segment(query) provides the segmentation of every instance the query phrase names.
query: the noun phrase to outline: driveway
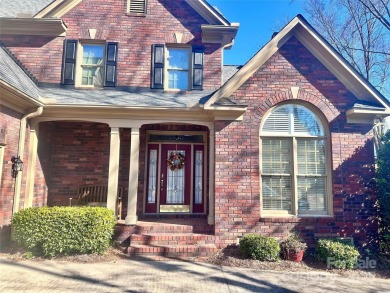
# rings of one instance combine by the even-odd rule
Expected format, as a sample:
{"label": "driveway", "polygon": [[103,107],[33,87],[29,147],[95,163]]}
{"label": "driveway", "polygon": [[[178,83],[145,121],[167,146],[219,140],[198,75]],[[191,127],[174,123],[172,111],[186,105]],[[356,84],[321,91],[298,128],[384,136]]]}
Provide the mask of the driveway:
{"label": "driveway", "polygon": [[141,260],[129,260],[125,259],[96,263],[76,263],[52,260],[38,261],[23,261],[15,262],[0,257],[0,292],[101,292],[200,292],[204,293],[219,292],[354,292],[390,292],[390,280],[378,279],[373,278],[359,279],[344,278],[333,274],[321,272],[284,273],[280,272],[218,266],[204,263],[198,263],[175,261],[168,261],[164,262]]}

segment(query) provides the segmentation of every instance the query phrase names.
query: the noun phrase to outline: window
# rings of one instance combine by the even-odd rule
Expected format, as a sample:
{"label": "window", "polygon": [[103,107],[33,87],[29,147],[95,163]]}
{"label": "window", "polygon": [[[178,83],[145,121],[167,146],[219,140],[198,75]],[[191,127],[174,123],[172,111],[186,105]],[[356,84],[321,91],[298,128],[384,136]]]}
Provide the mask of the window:
{"label": "window", "polygon": [[112,42],[89,43],[85,42],[81,43],[76,40],[65,40],[64,45],[63,59],[62,82],[63,84],[80,86],[81,87],[91,87],[116,86],[117,66],[118,43]]}
{"label": "window", "polygon": [[190,54],[188,49],[182,48],[168,48],[168,60],[167,64],[168,78],[168,89],[172,89],[187,90],[189,81],[188,82],[189,76],[189,60]]}
{"label": "window", "polygon": [[313,112],[304,106],[296,104],[289,104],[274,108],[265,120],[261,129],[261,177],[262,209],[264,214],[323,215],[329,214],[330,206],[330,197],[328,193],[329,177],[328,173],[330,169],[329,158],[327,161],[327,139],[324,133],[324,128],[321,122]]}
{"label": "window", "polygon": [[146,14],[146,0],[128,0],[127,3],[127,11],[131,13],[144,14]]}
{"label": "window", "polygon": [[94,45],[82,45],[82,63],[81,61],[82,74],[81,85],[86,86],[84,85],[91,86],[103,86],[103,69],[104,49],[104,45],[98,45],[92,44]]}
{"label": "window", "polygon": [[204,49],[201,47],[179,47],[160,45],[153,45],[152,50],[152,74],[151,87],[157,89],[180,90],[203,90],[203,55]]}

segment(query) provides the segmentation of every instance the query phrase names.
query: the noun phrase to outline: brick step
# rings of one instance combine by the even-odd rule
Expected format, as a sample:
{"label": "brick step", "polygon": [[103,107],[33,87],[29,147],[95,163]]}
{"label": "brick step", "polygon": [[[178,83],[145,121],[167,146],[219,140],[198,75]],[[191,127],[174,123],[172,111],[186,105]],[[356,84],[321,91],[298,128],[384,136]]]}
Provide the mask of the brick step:
{"label": "brick step", "polygon": [[162,233],[160,234],[132,234],[130,237],[130,244],[133,245],[181,245],[204,244],[215,244],[215,237],[212,235],[201,234],[185,233],[181,234],[177,233]]}
{"label": "brick step", "polygon": [[195,219],[186,220],[180,219],[178,220],[171,220],[175,222],[173,223],[167,222],[167,219],[163,222],[139,221],[138,220],[137,225],[127,226],[123,222],[116,225],[113,239],[118,242],[123,243],[121,242],[129,241],[132,234],[172,234],[176,233],[185,234],[191,234],[195,233],[200,234],[204,234],[213,235],[213,227],[208,225],[204,219]]}
{"label": "brick step", "polygon": [[218,248],[213,244],[186,245],[163,245],[159,246],[141,245],[135,244],[128,247],[127,252],[128,256],[141,256],[154,255],[179,258],[194,257],[203,257],[210,256],[210,254],[218,252]]}

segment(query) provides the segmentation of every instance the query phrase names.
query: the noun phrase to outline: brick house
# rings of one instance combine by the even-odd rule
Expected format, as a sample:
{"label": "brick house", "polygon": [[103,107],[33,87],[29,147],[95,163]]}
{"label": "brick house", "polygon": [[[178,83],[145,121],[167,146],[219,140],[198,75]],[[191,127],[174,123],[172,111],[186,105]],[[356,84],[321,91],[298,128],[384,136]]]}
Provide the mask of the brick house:
{"label": "brick house", "polygon": [[[0,16],[0,95],[0,181],[0,223],[3,239],[8,232],[12,213],[24,208],[46,205],[69,205],[81,185],[103,185],[108,187],[106,206],[118,214],[117,238],[123,240],[129,237],[134,251],[143,252],[143,239],[153,236],[157,243],[172,239],[167,236],[188,234],[183,238],[189,252],[198,249],[189,247],[200,240],[203,252],[234,243],[244,234],[252,232],[281,238],[291,231],[298,231],[311,246],[320,237],[351,237],[358,246],[374,245],[377,238],[376,196],[371,183],[374,175],[374,158],[372,131],[374,120],[388,115],[390,111],[388,101],[363,78],[300,16],[295,17],[243,66],[223,66],[223,52],[232,46],[239,27],[203,0],[76,0],[38,1],[3,1]],[[13,156],[23,160],[23,170],[12,174]],[[121,211],[116,208],[119,189],[123,190]],[[153,235],[160,231],[166,237]]]}

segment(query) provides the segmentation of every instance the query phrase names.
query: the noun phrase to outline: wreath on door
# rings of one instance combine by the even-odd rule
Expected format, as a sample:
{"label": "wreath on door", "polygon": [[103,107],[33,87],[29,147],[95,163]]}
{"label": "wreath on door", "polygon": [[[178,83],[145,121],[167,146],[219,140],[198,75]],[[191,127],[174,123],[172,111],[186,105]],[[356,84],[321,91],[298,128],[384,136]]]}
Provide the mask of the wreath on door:
{"label": "wreath on door", "polygon": [[169,157],[167,161],[169,167],[171,171],[179,170],[183,168],[185,164],[185,156],[178,152],[171,152]]}

